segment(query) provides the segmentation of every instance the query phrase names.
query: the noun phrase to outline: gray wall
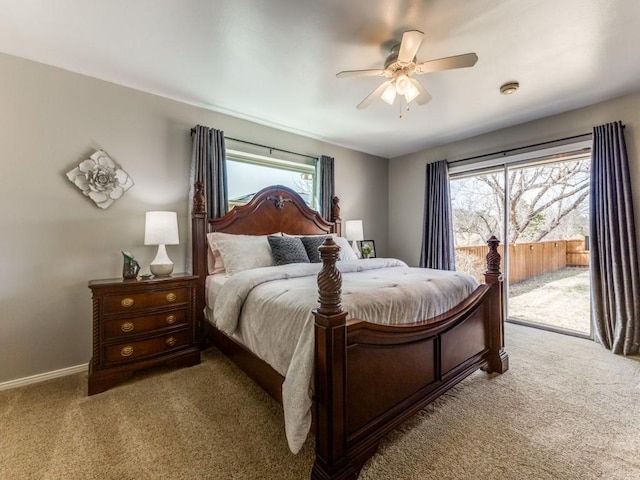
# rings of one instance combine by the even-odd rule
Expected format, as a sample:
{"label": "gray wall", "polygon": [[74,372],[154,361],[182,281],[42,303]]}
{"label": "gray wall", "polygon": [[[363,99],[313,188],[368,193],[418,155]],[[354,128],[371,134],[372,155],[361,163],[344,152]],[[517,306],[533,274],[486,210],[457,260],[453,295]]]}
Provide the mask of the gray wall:
{"label": "gray wall", "polygon": [[502,150],[592,132],[592,127],[619,120],[626,125],[625,136],[627,143],[633,188],[636,225],[637,233],[640,240],[640,161],[638,155],[640,140],[640,94],[634,94],[597,104],[577,110],[545,118],[435,148],[389,160],[389,202],[390,255],[402,259],[413,265],[418,265],[420,256],[422,230],[425,168],[427,163],[444,159],[455,160]]}
{"label": "gray wall", "polygon": [[[224,130],[226,135],[314,156],[324,154],[336,157],[336,190],[341,199],[343,219],[363,219],[366,237],[374,239],[382,256],[388,252],[388,160],[257,124],[0,53],[0,153],[2,172],[0,179],[0,205],[2,228],[0,239],[0,383],[86,363],[91,357],[91,306],[88,280],[121,276],[121,249],[133,253],[147,273],[156,248],[143,246],[144,212],[153,209],[178,211],[181,245],[166,247],[179,272],[186,269],[188,173],[191,153],[190,128],[199,123]],[[98,148],[106,150],[132,177],[136,185],[106,210],[99,209],[66,178],[65,174]]]}

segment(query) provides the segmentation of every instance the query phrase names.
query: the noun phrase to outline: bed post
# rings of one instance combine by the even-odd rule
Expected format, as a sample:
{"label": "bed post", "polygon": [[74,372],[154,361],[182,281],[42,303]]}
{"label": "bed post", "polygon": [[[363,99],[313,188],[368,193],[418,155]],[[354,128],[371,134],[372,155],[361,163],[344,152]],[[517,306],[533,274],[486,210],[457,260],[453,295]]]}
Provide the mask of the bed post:
{"label": "bed post", "polygon": [[340,215],[340,207],[339,203],[340,201],[339,197],[335,196],[332,199],[332,207],[331,220],[334,224],[333,231],[336,235],[341,236],[342,232],[341,231],[341,225],[342,221]]}
{"label": "bed post", "polygon": [[346,381],[346,316],[341,303],[341,287],[342,281],[340,272],[335,266],[341,248],[329,237],[319,249],[323,265],[322,269],[318,275],[319,307],[313,312],[315,317],[315,403],[316,457],[310,477],[315,480],[344,480],[357,478],[357,471],[349,464],[347,456]]}
{"label": "bed post", "polygon": [[485,275],[485,283],[490,286],[491,290],[490,294],[492,298],[488,304],[489,308],[490,328],[490,348],[488,364],[485,370],[491,373],[505,373],[508,369],[508,356],[504,349],[504,314],[503,291],[503,278],[500,268],[501,257],[498,251],[499,240],[493,235],[487,242],[489,247],[489,251],[486,257],[487,265],[487,269]]}
{"label": "bed post", "polygon": [[207,224],[206,211],[204,193],[204,185],[201,181],[194,184],[194,192],[192,214],[192,273],[199,276],[196,292],[196,332],[198,344],[201,349],[206,348],[206,340],[204,332],[205,280],[207,273],[207,261],[205,248],[203,248],[203,242],[206,242]]}

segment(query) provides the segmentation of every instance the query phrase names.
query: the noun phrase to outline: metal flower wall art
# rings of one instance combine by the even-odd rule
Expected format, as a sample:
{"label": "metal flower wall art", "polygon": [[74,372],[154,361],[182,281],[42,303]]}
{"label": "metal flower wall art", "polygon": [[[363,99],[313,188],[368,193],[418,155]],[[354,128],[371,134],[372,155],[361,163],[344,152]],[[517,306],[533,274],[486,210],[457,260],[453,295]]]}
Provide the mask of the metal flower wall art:
{"label": "metal flower wall art", "polygon": [[135,184],[130,176],[113,160],[103,150],[98,150],[91,155],[89,159],[84,160],[75,168],[70,171],[66,174],[70,181],[74,183],[82,192],[86,196],[92,199],[98,207],[105,209],[109,207],[114,201],[122,197],[125,192]]}

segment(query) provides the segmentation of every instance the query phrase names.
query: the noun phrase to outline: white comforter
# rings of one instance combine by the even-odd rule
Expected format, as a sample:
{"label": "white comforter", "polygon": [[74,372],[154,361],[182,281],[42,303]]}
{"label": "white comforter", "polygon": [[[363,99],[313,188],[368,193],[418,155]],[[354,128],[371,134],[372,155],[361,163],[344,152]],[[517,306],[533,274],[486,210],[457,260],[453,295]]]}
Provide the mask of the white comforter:
{"label": "white comforter", "polygon": [[[238,335],[246,346],[285,377],[283,388],[283,402],[286,434],[291,451],[297,453],[303,445],[311,426],[312,386],[314,351],[314,323],[312,311],[317,305],[317,276],[322,264],[292,264],[283,266],[259,268],[236,273],[220,286],[209,291],[208,305],[214,315],[208,315],[217,328],[229,335]],[[403,261],[392,259],[369,259],[337,263],[343,277],[342,296],[343,304],[350,317],[385,324],[411,323],[434,317],[454,307],[474,291],[478,284],[473,278],[462,273],[408,267]]]}

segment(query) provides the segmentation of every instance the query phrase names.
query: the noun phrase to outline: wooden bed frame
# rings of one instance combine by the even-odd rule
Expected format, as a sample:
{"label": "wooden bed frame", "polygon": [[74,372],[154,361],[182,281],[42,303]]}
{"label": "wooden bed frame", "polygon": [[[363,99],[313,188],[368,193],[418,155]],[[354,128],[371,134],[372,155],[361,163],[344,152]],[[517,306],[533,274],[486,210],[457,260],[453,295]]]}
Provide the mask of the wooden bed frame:
{"label": "wooden bed frame", "polygon": [[[374,454],[382,437],[409,417],[478,369],[499,373],[508,370],[508,357],[504,350],[504,321],[500,256],[497,251],[498,240],[493,237],[489,241],[485,282],[463,302],[446,313],[423,322],[398,326],[377,325],[356,319],[349,319],[341,304],[341,275],[335,265],[340,249],[330,238],[320,249],[323,266],[318,276],[319,304],[315,311],[315,380],[313,410],[316,456],[311,475],[312,479],[355,479],[366,460]],[[333,222],[327,222],[316,212],[310,209],[294,191],[282,186],[269,187],[257,193],[247,205],[236,207],[222,218],[206,221],[201,184],[196,184],[193,213],[193,270],[200,278],[197,296],[197,309],[203,344],[212,343],[277,400],[282,403],[281,389],[284,378],[270,366],[240,344],[216,329],[204,319],[205,281],[207,274],[207,251],[206,232],[217,231],[240,234],[264,235],[279,232],[290,234],[307,234],[340,233],[341,225],[338,198],[334,199]]]}

